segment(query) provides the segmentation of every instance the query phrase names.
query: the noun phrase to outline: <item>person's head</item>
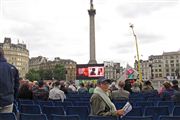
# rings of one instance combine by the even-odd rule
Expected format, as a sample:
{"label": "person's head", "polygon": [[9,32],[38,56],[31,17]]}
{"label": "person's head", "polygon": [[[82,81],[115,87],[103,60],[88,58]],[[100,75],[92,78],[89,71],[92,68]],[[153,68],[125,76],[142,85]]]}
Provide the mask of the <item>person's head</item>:
{"label": "person's head", "polygon": [[1,46],[0,49],[0,58],[3,57],[4,57],[4,52]]}
{"label": "person's head", "polygon": [[118,85],[120,88],[124,88],[125,86],[125,82],[123,81],[119,81]]}
{"label": "person's head", "polygon": [[59,87],[60,86],[60,82],[59,81],[55,81],[57,82],[54,82],[54,87]]}
{"label": "person's head", "polygon": [[177,80],[173,80],[172,82],[173,86],[178,86],[178,81]]}
{"label": "person's head", "polygon": [[147,87],[148,85],[151,86],[151,82],[148,80],[149,81],[145,81],[144,85],[145,84]]}
{"label": "person's head", "polygon": [[38,81],[38,85],[39,87],[43,87],[44,83],[44,82],[45,81],[42,80]]}
{"label": "person's head", "polygon": [[99,87],[104,91],[107,92],[109,89],[109,85],[111,84],[111,80],[103,77],[102,77],[100,78],[99,78],[97,82]]}
{"label": "person's head", "polygon": [[80,83],[80,87],[84,87],[84,83]]}
{"label": "person's head", "polygon": [[166,81],[163,83],[164,88],[166,89],[170,89],[171,87],[171,86],[170,82]]}

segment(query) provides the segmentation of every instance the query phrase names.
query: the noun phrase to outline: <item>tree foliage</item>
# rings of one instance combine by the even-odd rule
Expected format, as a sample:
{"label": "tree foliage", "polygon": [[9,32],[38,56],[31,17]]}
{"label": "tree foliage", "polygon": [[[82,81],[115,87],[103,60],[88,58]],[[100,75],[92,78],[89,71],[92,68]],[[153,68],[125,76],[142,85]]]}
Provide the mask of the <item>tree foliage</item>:
{"label": "tree foliage", "polygon": [[29,70],[30,71],[26,74],[26,78],[30,80],[31,81],[37,80],[35,81],[37,81],[41,79],[44,80],[50,80],[54,79],[59,80],[65,80],[66,78],[66,73],[65,66],[61,64],[57,64],[54,69],[42,70],[44,69],[36,70],[33,69]]}

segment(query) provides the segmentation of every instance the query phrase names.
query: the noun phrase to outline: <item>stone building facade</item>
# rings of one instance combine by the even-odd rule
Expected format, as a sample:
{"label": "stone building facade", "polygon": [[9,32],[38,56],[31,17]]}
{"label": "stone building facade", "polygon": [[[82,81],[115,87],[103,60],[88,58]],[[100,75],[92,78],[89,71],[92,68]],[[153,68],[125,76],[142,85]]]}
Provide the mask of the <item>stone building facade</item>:
{"label": "stone building facade", "polygon": [[[176,79],[180,79],[180,51],[175,51],[177,52],[165,52],[161,55],[153,55],[149,56],[148,60],[141,60],[141,65],[143,80],[155,79],[158,80],[167,79],[171,80]],[[137,61],[135,61],[135,67],[137,70]]]}
{"label": "stone building facade", "polygon": [[114,79],[115,80],[119,78],[122,73],[123,69],[120,65],[120,63],[116,63],[112,61],[104,61],[105,73],[105,77],[110,79]]}
{"label": "stone building facade", "polygon": [[53,61],[47,60],[47,58],[40,56],[36,57],[34,57],[30,59],[29,65],[29,69],[39,70],[42,69],[50,70],[54,68],[57,64],[63,64],[65,66],[66,72],[66,80],[75,80],[76,78],[76,62],[72,60],[68,59],[61,59],[58,57],[56,57]]}
{"label": "stone building facade", "polygon": [[22,43],[15,44],[11,43],[11,38],[4,38],[4,43],[0,43],[0,47],[2,47],[3,48],[5,57],[9,63],[14,65],[15,66],[16,66],[19,71],[20,77],[24,78],[26,73],[28,72],[29,68],[28,63],[29,65],[29,52],[26,47],[26,44],[22,44]]}

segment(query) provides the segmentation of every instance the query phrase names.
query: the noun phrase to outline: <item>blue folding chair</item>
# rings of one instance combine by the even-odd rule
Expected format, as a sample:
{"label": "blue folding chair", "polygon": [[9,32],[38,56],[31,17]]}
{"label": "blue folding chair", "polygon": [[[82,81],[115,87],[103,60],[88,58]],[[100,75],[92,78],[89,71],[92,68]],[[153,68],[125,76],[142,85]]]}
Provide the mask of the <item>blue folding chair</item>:
{"label": "blue folding chair", "polygon": [[173,116],[180,116],[180,106],[175,106],[173,110]]}
{"label": "blue folding chair", "polygon": [[133,108],[130,112],[125,115],[127,116],[143,116],[143,111],[141,107],[133,107]]}
{"label": "blue folding chair", "polygon": [[126,116],[121,119],[122,120],[153,120],[153,117],[151,116]]}
{"label": "blue folding chair", "polygon": [[62,101],[54,101],[54,105],[57,106],[63,106],[66,111],[67,106],[73,106],[72,102],[68,101],[60,102]]}
{"label": "blue folding chair", "polygon": [[154,120],[157,120],[158,119],[160,115],[169,115],[169,112],[168,107],[145,107],[144,115],[147,116],[152,116]]}
{"label": "blue folding chair", "polygon": [[48,120],[45,114],[32,114],[20,113],[19,120]]}
{"label": "blue folding chair", "polygon": [[43,106],[54,106],[54,105],[53,101],[38,101],[38,103],[42,109]]}
{"label": "blue folding chair", "polygon": [[41,114],[42,113],[41,109],[39,105],[24,105],[26,104],[20,106],[20,113],[24,113],[35,114]]}
{"label": "blue folding chair", "polygon": [[160,115],[159,120],[180,120],[180,116],[161,116]]}
{"label": "blue folding chair", "polygon": [[0,113],[0,120],[17,120],[16,115],[15,117],[15,113]]}
{"label": "blue folding chair", "polygon": [[79,115],[60,115],[52,114],[51,116],[51,120],[80,120]]}
{"label": "blue folding chair", "polygon": [[65,112],[64,107],[60,106],[43,106],[42,111],[42,113],[46,114],[49,120],[51,118],[51,114],[64,115],[65,115]]}
{"label": "blue folding chair", "polygon": [[86,106],[68,106],[66,112],[67,115],[79,115],[80,119],[81,120],[87,120],[89,113],[88,107]]}
{"label": "blue folding chair", "polygon": [[90,115],[89,117],[88,115],[88,120],[118,120],[118,117],[112,116],[96,116]]}
{"label": "blue folding chair", "polygon": [[174,102],[172,101],[159,101],[157,105],[158,106],[165,106],[166,107],[167,106],[169,110],[169,113],[172,113],[174,106]]}

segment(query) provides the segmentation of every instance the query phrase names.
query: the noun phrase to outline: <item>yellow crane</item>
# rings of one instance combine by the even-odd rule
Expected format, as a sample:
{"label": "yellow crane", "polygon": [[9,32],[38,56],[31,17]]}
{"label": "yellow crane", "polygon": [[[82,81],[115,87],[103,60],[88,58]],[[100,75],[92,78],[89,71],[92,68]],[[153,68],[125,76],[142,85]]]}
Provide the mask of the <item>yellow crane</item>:
{"label": "yellow crane", "polygon": [[130,24],[130,28],[131,28],[135,39],[136,45],[136,49],[138,62],[138,67],[139,77],[139,81],[142,82],[142,74],[140,62],[139,53],[137,40],[137,36],[136,35],[133,28],[134,28],[134,25],[132,24]]}

